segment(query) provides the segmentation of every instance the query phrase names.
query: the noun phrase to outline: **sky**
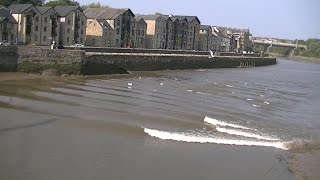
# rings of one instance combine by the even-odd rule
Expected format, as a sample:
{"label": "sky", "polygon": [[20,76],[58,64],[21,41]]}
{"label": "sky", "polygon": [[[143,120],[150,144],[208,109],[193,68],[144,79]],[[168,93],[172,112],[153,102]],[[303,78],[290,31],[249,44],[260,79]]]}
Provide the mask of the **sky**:
{"label": "sky", "polygon": [[129,8],[136,14],[153,14],[156,12],[160,12],[164,14],[183,15],[194,15],[198,17],[203,25],[210,25],[231,27],[240,28],[249,28],[252,35],[256,37],[269,37],[291,39],[301,39],[316,38],[320,39],[320,0],[77,0],[82,5],[87,4],[92,2],[96,2],[116,8]]}

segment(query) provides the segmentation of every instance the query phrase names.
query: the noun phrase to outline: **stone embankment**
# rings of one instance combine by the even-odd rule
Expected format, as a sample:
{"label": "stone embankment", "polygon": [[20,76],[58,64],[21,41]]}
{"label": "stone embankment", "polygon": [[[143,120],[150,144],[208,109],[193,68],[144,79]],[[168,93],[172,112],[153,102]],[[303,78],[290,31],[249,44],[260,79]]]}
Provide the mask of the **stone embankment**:
{"label": "stone embankment", "polygon": [[76,48],[70,47],[66,49],[56,49],[52,50],[46,47],[22,46],[8,46],[4,47],[0,47],[0,71],[14,71],[40,73],[47,69],[56,69],[58,74],[81,74],[85,75],[100,74],[129,73],[127,71],[148,71],[173,69],[194,69],[225,68],[248,67],[271,65],[276,63],[276,58],[265,57],[261,57],[257,54],[216,53],[220,56],[210,57],[209,52],[201,51],[188,51],[166,50],[135,49],[125,48]]}

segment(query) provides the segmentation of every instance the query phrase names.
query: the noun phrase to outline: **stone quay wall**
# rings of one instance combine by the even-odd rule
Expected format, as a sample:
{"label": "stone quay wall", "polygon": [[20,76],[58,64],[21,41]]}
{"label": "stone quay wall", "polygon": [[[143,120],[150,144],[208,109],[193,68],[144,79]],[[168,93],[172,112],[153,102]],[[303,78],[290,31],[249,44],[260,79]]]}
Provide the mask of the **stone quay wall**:
{"label": "stone quay wall", "polygon": [[0,72],[5,72],[16,71],[18,62],[18,51],[16,46],[0,46]]}
{"label": "stone quay wall", "polygon": [[88,55],[86,59],[86,63],[90,69],[89,64],[95,66],[98,64],[101,66],[106,66],[110,65],[115,66],[131,71],[147,71],[164,70],[171,69],[169,70],[184,69],[200,69],[223,68],[250,67],[262,66],[276,64],[276,59],[268,57],[242,57],[228,56],[208,58],[208,56],[159,56],[137,55]]}
{"label": "stone quay wall", "polygon": [[52,50],[48,48],[31,46],[0,46],[0,71],[20,71],[30,73],[40,73],[47,69],[54,69],[58,70],[59,74],[77,74],[90,75],[124,73],[128,73],[128,71],[148,71],[173,69],[196,69],[225,68],[248,67],[262,66],[276,64],[276,58],[264,57],[256,57],[240,55],[235,57],[233,53],[210,58],[208,52],[200,52],[188,51],[188,53],[184,53],[180,51],[171,51],[149,50],[141,49],[138,51],[131,51],[132,49],[120,49],[115,48],[111,51],[102,51],[101,48],[95,48],[99,50],[85,50],[80,48],[72,49],[56,49]]}

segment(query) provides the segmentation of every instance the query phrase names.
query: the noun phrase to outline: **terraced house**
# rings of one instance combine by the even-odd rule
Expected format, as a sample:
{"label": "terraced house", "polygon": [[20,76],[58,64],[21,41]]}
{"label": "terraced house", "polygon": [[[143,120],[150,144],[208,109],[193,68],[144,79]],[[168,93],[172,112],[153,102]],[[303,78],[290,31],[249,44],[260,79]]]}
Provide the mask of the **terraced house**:
{"label": "terraced house", "polygon": [[141,17],[135,17],[136,23],[136,39],[135,43],[136,41],[135,47],[140,48],[145,48],[146,34],[147,28],[147,24],[143,18]]}
{"label": "terraced house", "polygon": [[84,12],[85,15],[88,19],[88,21],[97,20],[101,21],[100,22],[104,21],[108,23],[113,30],[113,34],[111,38],[110,46],[117,47],[134,47],[135,45],[136,35],[135,37],[136,31],[136,26],[133,24],[136,24],[135,16],[130,9],[119,9],[103,7],[101,8],[87,8]]}
{"label": "terraced house", "polygon": [[171,18],[171,15],[162,15],[162,16],[166,21],[166,45],[165,49],[173,49],[174,39],[174,26],[173,22]]}
{"label": "terraced house", "polygon": [[51,7],[43,7],[38,6],[35,8],[37,8],[41,15],[38,21],[40,21],[40,26],[36,26],[35,28],[35,32],[40,32],[39,37],[37,36],[35,37],[37,42],[39,42],[39,45],[48,45],[48,46],[52,44],[52,42],[58,42],[59,39],[60,25],[59,21],[60,17],[59,18],[60,15]]}
{"label": "terraced house", "polygon": [[7,8],[12,11],[11,12],[13,17],[14,17],[18,24],[17,31],[17,40],[26,44],[31,45],[40,45],[40,31],[36,31],[36,27],[40,27],[41,26],[41,22],[40,21],[41,15],[37,8],[35,7],[31,4],[12,4]]}
{"label": "terraced house", "polygon": [[250,36],[251,36],[249,29],[242,29],[223,27],[217,27],[218,30],[224,31],[230,36],[233,38],[233,41],[231,41],[231,48],[234,51],[242,53],[244,51],[252,51],[252,44],[250,40]]}
{"label": "terraced house", "polygon": [[146,47],[152,49],[165,49],[165,45],[166,43],[165,39],[166,33],[166,26],[165,28],[166,23],[164,18],[160,15],[140,15],[142,16],[138,16],[138,18],[143,18],[145,21],[147,25],[146,40]]}
{"label": "terraced house", "polygon": [[14,18],[10,13],[10,10],[4,8],[0,8],[0,42],[4,41],[4,40],[10,43],[10,44],[14,44],[16,42],[17,26],[17,22]]}
{"label": "terraced house", "polygon": [[210,25],[201,25],[200,28],[199,37],[200,35],[199,39],[200,37],[199,44],[199,50],[202,51],[208,51],[212,49],[211,47],[212,35],[212,29]]}
{"label": "terraced house", "polygon": [[199,30],[200,32],[200,25],[201,23],[197,16],[185,16],[177,15],[172,17],[182,20],[186,19],[187,23],[186,29],[187,28],[185,36],[186,40],[186,47],[184,47],[188,50],[198,50],[199,43],[200,37]]}
{"label": "terraced house", "polygon": [[77,43],[83,44],[85,42],[86,24],[87,19],[85,15],[84,15],[80,6],[57,6],[53,9],[60,15],[60,19],[59,23],[60,27],[58,44],[61,45],[68,46]]}
{"label": "terraced house", "polygon": [[172,17],[170,17],[173,23],[173,43],[173,49],[178,50],[186,50],[187,48],[187,19],[182,17],[179,18],[171,16]]}
{"label": "terraced house", "polygon": [[85,45],[89,46],[104,47],[111,47],[112,45],[113,40],[114,30],[107,21],[103,20],[89,19],[87,20],[86,33],[86,40]]}

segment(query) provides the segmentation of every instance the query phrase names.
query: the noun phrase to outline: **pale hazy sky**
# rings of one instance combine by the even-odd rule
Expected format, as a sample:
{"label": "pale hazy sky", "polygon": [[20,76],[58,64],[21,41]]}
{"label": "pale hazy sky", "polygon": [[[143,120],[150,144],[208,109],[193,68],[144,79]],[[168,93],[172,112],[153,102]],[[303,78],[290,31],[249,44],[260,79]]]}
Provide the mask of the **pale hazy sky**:
{"label": "pale hazy sky", "polygon": [[152,14],[156,12],[160,12],[164,14],[185,15],[197,15],[202,24],[242,28],[249,28],[253,36],[263,36],[283,38],[294,39],[320,38],[320,0],[78,0],[81,5],[93,2],[98,2],[116,8],[130,8],[134,13],[147,14]]}

